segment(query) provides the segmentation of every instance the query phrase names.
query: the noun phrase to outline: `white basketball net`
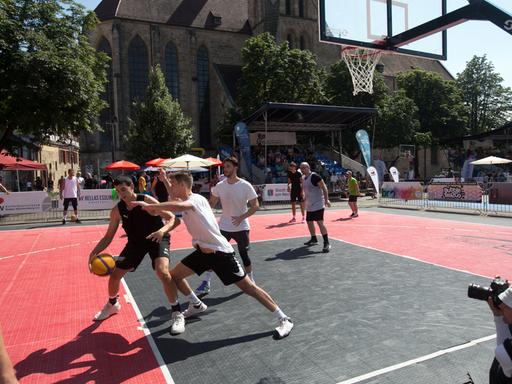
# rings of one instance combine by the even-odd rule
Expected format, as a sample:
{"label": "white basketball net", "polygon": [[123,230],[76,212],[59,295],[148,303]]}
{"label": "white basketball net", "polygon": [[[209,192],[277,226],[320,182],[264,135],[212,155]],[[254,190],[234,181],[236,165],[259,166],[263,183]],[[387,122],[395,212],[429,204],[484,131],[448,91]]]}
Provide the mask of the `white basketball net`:
{"label": "white basketball net", "polygon": [[375,68],[379,61],[382,55],[382,50],[375,50],[359,48],[349,46],[342,48],[342,58],[346,64],[351,74],[353,85],[353,95],[356,95],[361,92],[373,93],[373,79]]}

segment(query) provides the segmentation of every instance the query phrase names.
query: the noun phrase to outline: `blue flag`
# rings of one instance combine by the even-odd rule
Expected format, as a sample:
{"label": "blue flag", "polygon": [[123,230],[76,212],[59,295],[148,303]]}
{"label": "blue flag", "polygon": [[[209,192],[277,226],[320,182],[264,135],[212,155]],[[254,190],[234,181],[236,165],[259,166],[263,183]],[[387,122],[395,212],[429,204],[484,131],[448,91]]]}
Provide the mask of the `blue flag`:
{"label": "blue flag", "polygon": [[251,178],[252,172],[251,156],[250,143],[250,138],[247,126],[244,122],[238,122],[234,128],[236,137],[239,145],[241,158],[240,167],[241,175]]}
{"label": "blue flag", "polygon": [[366,131],[361,129],[356,132],[356,138],[359,144],[360,149],[365,162],[367,167],[371,167],[371,149],[368,134]]}

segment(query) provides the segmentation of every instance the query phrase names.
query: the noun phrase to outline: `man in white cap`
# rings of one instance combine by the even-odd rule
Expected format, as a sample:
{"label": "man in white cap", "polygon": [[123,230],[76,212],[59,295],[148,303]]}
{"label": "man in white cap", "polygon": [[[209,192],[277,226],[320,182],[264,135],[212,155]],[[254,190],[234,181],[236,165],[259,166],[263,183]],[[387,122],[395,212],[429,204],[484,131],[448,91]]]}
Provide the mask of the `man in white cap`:
{"label": "man in white cap", "polygon": [[494,304],[492,298],[487,299],[492,312],[493,312],[497,335],[497,346],[495,352],[495,358],[492,364],[489,374],[489,384],[512,384],[512,286],[498,296],[501,302],[497,308]]}

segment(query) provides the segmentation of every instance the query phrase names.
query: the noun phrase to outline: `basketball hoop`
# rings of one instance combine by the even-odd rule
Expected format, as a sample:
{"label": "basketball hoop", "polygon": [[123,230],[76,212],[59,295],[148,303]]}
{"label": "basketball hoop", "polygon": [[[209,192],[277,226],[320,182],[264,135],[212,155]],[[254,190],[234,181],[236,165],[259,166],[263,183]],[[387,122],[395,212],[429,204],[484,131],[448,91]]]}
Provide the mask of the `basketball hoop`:
{"label": "basketball hoop", "polygon": [[354,96],[361,92],[373,93],[373,78],[375,69],[382,55],[382,51],[380,50],[369,49],[358,47],[346,46],[341,48],[341,55],[349,70],[351,75],[354,89],[353,94]]}

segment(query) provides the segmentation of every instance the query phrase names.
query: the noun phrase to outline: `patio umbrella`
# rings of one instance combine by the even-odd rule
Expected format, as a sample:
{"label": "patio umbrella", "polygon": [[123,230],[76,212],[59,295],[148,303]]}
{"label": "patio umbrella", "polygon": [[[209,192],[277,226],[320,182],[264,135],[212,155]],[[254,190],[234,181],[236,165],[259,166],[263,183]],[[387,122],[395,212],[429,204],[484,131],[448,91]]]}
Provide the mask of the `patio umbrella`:
{"label": "patio umbrella", "polygon": [[105,168],[108,170],[139,170],[140,166],[136,164],[130,162],[128,161],[122,160],[110,164]]}
{"label": "patio umbrella", "polygon": [[201,167],[208,167],[214,164],[210,160],[200,158],[189,154],[185,154],[174,159],[167,159],[162,162],[158,165],[162,167],[177,168],[183,168],[187,169]]}
{"label": "patio umbrella", "polygon": [[477,160],[471,162],[471,164],[476,165],[486,165],[503,164],[512,163],[512,160],[502,158],[493,156],[490,156],[485,158]]}
{"label": "patio umbrella", "polygon": [[155,167],[159,165],[163,160],[167,160],[168,159],[160,158],[156,158],[151,160],[145,163],[146,166]]}
{"label": "patio umbrella", "polygon": [[206,158],[205,160],[211,161],[213,166],[222,166],[223,164],[224,163],[220,160],[216,158],[210,157]]}

